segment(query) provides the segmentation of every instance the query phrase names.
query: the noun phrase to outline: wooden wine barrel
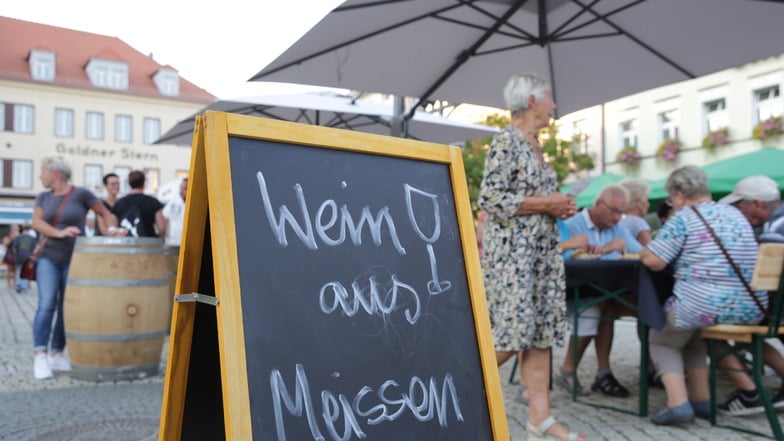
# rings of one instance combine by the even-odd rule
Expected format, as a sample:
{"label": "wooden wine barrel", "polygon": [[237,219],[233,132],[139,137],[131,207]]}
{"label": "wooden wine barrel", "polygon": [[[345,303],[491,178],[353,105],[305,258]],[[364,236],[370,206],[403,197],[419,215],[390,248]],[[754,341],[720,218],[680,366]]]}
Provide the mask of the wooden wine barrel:
{"label": "wooden wine barrel", "polygon": [[164,246],[163,252],[166,259],[168,275],[169,301],[169,326],[171,322],[171,316],[173,309],[173,304],[175,293],[180,247]]}
{"label": "wooden wine barrel", "polygon": [[64,323],[68,351],[72,365],[71,377],[91,381],[110,381],[139,379],[158,374],[164,338],[168,331],[170,294],[166,258],[163,253],[162,241],[156,238],[81,237],[77,240],[69,271],[64,302]]}

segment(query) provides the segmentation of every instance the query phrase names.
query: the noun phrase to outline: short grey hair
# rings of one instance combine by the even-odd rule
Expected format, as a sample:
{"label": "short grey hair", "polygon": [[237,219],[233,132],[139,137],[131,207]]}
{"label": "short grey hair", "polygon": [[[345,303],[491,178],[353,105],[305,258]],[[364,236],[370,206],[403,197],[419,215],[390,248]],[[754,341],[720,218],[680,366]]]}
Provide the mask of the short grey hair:
{"label": "short grey hair", "polygon": [[650,189],[649,185],[645,182],[639,179],[635,178],[626,178],[619,182],[619,185],[623,186],[628,191],[629,195],[629,202],[631,203],[639,201],[647,200],[649,195]]}
{"label": "short grey hair", "polygon": [[707,177],[703,170],[696,166],[692,165],[687,165],[674,170],[669,176],[665,185],[665,189],[669,196],[677,192],[682,193],[686,198],[691,200],[705,196],[710,196],[710,191],[707,184]]}
{"label": "short grey hair", "polygon": [[532,94],[537,101],[543,99],[545,93],[551,92],[551,87],[544,79],[536,74],[530,73],[523,73],[525,74],[515,75],[510,78],[505,87],[503,93],[506,106],[513,114],[520,111],[527,109],[529,104],[529,98]]}
{"label": "short grey hair", "polygon": [[609,184],[602,189],[597,197],[594,205],[601,200],[605,200],[610,197],[617,196],[623,196],[627,203],[627,205],[630,201],[630,195],[628,190],[623,186],[619,184]]}
{"label": "short grey hair", "polygon": [[58,172],[66,181],[70,181],[72,170],[71,166],[69,162],[65,157],[61,156],[49,156],[42,159],[42,164],[48,171]]}

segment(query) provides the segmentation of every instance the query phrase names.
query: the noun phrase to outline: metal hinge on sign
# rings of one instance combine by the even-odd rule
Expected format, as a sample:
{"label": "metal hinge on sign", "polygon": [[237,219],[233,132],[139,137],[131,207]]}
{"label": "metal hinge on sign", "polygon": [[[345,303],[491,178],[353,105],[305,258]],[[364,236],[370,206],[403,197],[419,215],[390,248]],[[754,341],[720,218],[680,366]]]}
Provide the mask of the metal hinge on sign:
{"label": "metal hinge on sign", "polygon": [[198,293],[190,293],[177,295],[174,298],[176,302],[198,302],[208,304],[213,306],[217,306],[220,302],[219,298],[216,297]]}

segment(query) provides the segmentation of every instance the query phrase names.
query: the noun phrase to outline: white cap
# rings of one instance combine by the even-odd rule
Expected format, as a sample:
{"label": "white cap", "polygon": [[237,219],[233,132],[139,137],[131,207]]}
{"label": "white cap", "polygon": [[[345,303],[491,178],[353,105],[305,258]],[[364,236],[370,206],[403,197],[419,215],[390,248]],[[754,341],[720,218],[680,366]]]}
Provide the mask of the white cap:
{"label": "white cap", "polygon": [[719,203],[730,204],[743,200],[750,200],[748,201],[759,200],[765,202],[776,201],[780,200],[780,191],[776,182],[772,179],[766,176],[760,175],[755,175],[743,179],[738,182],[730,194],[719,200]]}

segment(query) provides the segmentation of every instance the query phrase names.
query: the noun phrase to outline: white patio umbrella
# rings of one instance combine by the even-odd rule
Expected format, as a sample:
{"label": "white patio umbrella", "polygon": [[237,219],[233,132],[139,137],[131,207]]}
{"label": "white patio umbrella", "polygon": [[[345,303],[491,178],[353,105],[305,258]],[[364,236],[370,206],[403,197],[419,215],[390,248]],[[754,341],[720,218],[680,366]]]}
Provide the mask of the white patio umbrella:
{"label": "white patio umbrella", "polygon": [[[329,92],[286,95],[260,96],[217,101],[196,114],[200,114],[207,109],[331,127],[385,135],[389,135],[393,111],[392,107],[384,104],[369,102]],[[407,137],[415,139],[447,144],[493,135],[498,130],[486,125],[463,123],[425,112],[419,110],[408,123]],[[162,136],[155,144],[170,144],[191,145],[195,115],[180,122]]]}
{"label": "white patio umbrella", "polygon": [[449,0],[393,1],[348,0],[330,13],[284,53],[250,79],[308,84],[386,93],[419,98],[420,104],[434,99],[503,107],[501,88],[513,73],[535,72],[550,80],[561,115],[651,88],[696,77],[782,53],[784,37],[784,0]]}

